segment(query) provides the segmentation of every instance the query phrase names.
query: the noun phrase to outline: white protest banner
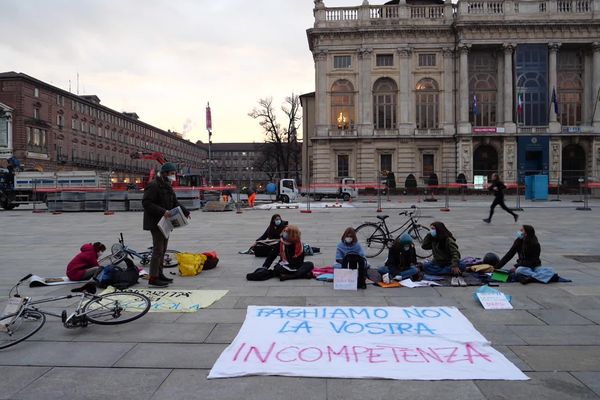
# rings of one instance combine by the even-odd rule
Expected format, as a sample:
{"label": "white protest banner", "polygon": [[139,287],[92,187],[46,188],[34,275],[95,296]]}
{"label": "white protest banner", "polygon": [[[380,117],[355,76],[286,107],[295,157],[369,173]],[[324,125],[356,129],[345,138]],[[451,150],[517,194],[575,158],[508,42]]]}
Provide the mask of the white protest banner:
{"label": "white protest banner", "polygon": [[[209,306],[220,299],[228,293],[228,290],[179,290],[157,289],[139,289],[131,287],[121,292],[132,292],[141,294],[149,298],[151,302],[150,312],[196,312]],[[134,309],[142,307],[137,298],[130,297],[131,302],[124,301],[123,306],[127,309]],[[102,294],[110,293],[117,290],[112,287],[108,287]]]}
{"label": "white protest banner", "polygon": [[337,268],[339,269],[334,269],[334,290],[357,290],[358,274],[358,270],[346,269],[341,269]]}
{"label": "white protest banner", "polygon": [[513,309],[511,304],[503,293],[499,292],[500,293],[476,293],[477,296],[483,307],[488,310],[509,309]]}
{"label": "white protest banner", "polygon": [[375,378],[413,380],[525,380],[530,379],[497,351],[489,343],[455,307],[408,308],[388,307],[301,307],[249,306],[245,321],[236,338],[220,356],[210,372],[208,379],[256,375],[268,375],[349,378]]}

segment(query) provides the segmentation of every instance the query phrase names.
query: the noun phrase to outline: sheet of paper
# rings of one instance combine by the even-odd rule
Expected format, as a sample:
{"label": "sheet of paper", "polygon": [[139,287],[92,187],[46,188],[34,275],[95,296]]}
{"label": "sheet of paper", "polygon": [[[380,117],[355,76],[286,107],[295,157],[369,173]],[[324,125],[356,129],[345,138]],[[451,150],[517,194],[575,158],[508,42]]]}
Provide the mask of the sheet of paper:
{"label": "sheet of paper", "polygon": [[506,297],[503,293],[499,292],[500,293],[477,293],[477,296],[483,307],[487,310],[514,309],[513,307]]}
{"label": "sheet of paper", "polygon": [[357,290],[358,274],[358,270],[344,269],[334,269],[334,290]]}
{"label": "sheet of paper", "polygon": [[441,286],[441,285],[435,282],[426,280],[422,280],[417,282],[414,282],[410,279],[405,279],[400,282],[400,283],[403,287],[414,288],[422,287],[437,286]]}

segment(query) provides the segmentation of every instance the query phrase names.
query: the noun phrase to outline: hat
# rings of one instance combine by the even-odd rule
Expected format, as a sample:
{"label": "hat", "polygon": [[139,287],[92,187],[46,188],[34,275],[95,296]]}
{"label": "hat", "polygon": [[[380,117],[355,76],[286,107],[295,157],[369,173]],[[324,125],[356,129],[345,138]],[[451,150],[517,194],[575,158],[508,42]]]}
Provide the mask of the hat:
{"label": "hat", "polygon": [[162,173],[166,173],[178,170],[174,163],[167,162],[161,166],[161,168],[160,172]]}
{"label": "hat", "polygon": [[407,233],[405,233],[400,236],[399,241],[401,245],[410,244],[414,243],[412,237]]}

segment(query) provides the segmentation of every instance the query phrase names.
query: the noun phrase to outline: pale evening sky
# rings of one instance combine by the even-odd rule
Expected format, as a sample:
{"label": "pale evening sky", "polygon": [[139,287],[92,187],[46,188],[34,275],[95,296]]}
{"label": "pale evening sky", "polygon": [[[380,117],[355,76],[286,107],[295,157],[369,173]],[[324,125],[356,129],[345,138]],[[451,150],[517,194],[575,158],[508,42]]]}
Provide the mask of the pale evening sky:
{"label": "pale evening sky", "polygon": [[[259,124],[247,115],[259,98],[272,97],[278,106],[289,93],[303,94],[314,90],[314,65],[306,37],[306,30],[313,25],[313,0],[8,0],[2,0],[0,18],[3,36],[0,46],[0,71],[22,72],[66,90],[71,79],[72,92],[76,92],[76,74],[80,76],[80,94],[94,94],[100,97],[102,104],[116,110],[137,112],[142,120],[161,128],[184,132],[187,139],[207,141],[205,126],[205,106],[209,100],[213,111],[213,142],[264,141]],[[357,6],[363,0],[325,0],[326,6]],[[383,0],[371,4],[384,4]]]}

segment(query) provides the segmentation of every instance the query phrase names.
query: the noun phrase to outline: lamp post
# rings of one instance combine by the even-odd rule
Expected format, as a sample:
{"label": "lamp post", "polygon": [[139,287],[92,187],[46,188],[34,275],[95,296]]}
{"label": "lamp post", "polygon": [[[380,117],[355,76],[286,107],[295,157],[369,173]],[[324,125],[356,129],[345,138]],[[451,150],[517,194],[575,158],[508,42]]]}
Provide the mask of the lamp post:
{"label": "lamp post", "polygon": [[208,132],[208,158],[209,162],[208,167],[208,175],[209,185],[212,185],[212,170],[211,166],[212,160],[212,154],[211,150],[212,140],[212,120],[210,104],[207,102],[206,113],[206,128]]}

